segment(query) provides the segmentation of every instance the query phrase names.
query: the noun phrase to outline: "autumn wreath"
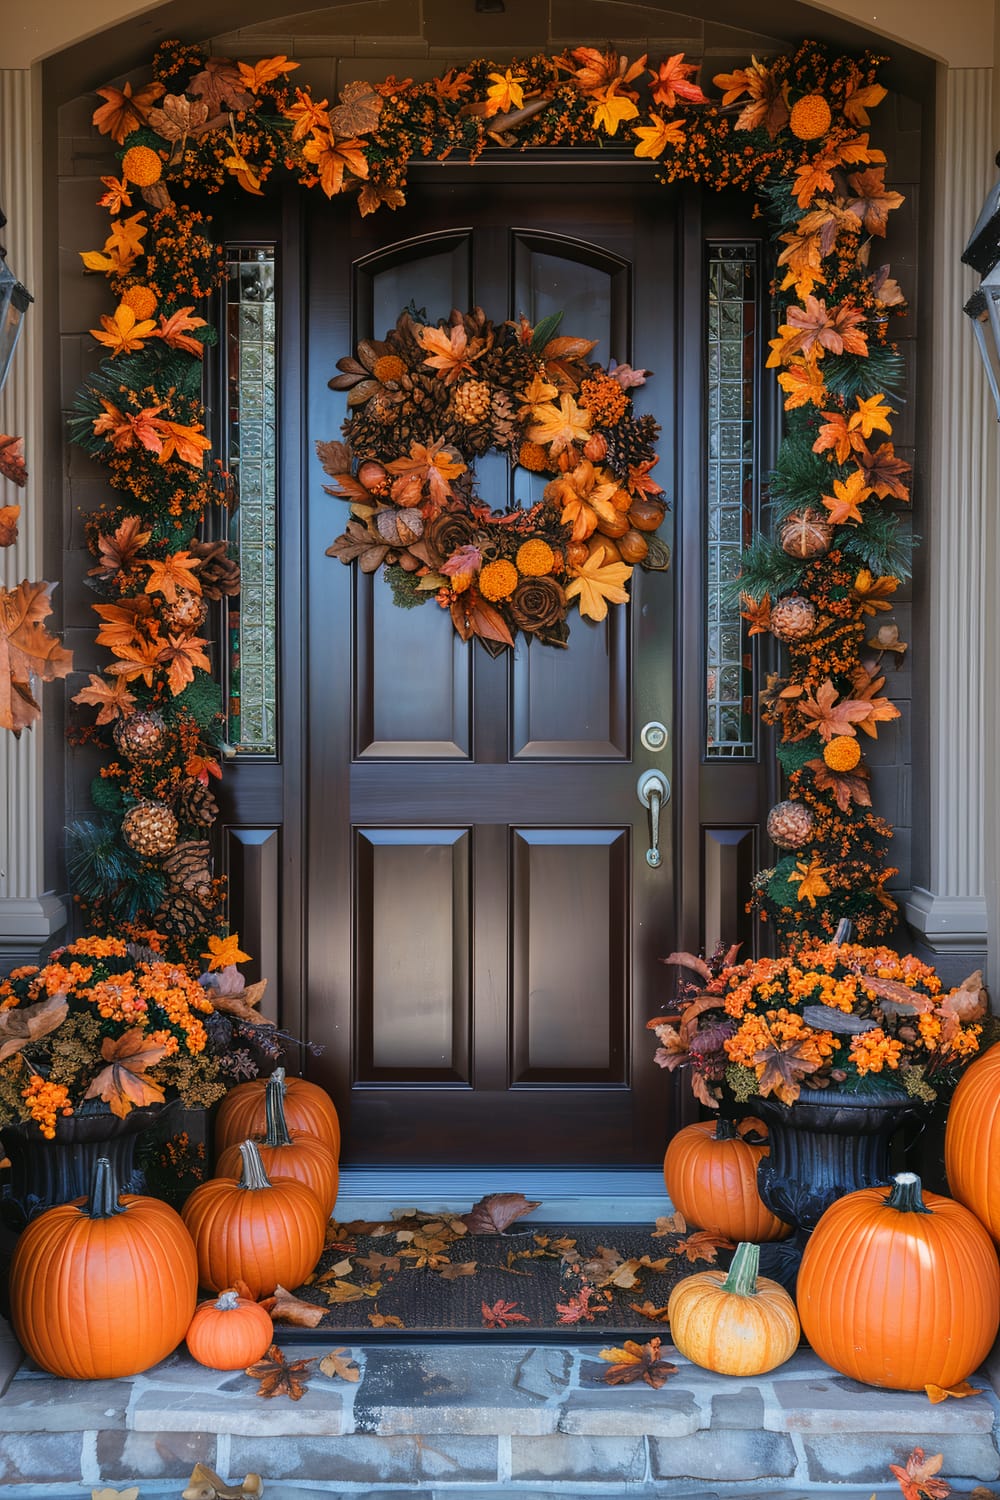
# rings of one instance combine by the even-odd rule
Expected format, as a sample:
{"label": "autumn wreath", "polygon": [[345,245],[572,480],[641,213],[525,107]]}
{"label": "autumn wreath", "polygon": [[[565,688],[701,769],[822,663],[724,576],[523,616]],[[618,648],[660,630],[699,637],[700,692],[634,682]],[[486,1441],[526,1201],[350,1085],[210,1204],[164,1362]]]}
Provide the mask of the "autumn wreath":
{"label": "autumn wreath", "polygon": [[[566,645],[573,604],[585,618],[604,620],[610,604],[624,604],[633,565],[666,568],[670,551],[653,533],[666,515],[661,487],[652,476],[658,426],[652,416],[635,414],[630,394],[651,372],[613,363],[610,370],[587,360],[597,341],[559,333],[560,313],[531,326],[524,318],[495,325],[477,308],[431,325],[405,310],[383,340],[363,340],[354,356],[340,359],[330,387],[348,392],[347,441],[317,444],[323,468],[336,481],[326,491],[351,502],[352,519],[327,552],[370,573],[384,564],[398,603],[407,606],[435,597],[464,641],[476,636],[494,654],[513,645],[517,632],[553,645]],[[523,472],[548,478],[539,498],[526,506],[493,507],[475,491],[474,460],[495,449]]]}

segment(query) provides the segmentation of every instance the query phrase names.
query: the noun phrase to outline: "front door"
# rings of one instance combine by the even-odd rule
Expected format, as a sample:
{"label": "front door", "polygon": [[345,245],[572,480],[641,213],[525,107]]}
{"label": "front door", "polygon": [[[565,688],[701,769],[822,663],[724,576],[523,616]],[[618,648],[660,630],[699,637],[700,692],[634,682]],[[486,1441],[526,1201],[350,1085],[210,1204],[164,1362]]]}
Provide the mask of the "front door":
{"label": "front door", "polygon": [[[673,573],[633,571],[630,602],[596,625],[573,613],[568,650],[523,642],[494,659],[475,643],[463,645],[437,603],[399,609],[386,582],[324,555],[348,518],[345,503],[323,495],[324,477],[315,461],[309,472],[303,560],[304,982],[303,1025],[323,1051],[308,1071],[332,1090],[345,1120],[345,1160],[358,1163],[647,1162],[663,1152],[670,1080],[654,1064],[645,1020],[663,1005],[667,974],[658,960],[675,946],[674,810],[679,799],[673,737],[676,664]],[[505,181],[412,186],[405,210],[360,220],[353,204],[312,203],[305,225],[305,441],[339,437],[346,404],[326,383],[362,336],[382,337],[406,305],[425,310],[430,321],[480,305],[493,321],[563,312],[562,332],[600,339],[592,358],[655,371],[635,401],[661,423],[657,478],[676,501],[678,260],[675,197],[593,172],[574,183]],[[651,817],[636,791],[641,772],[656,768],[673,787],[658,823],[659,863],[650,863]],[[478,464],[479,491],[514,504],[507,462],[493,454]],[[642,744],[643,726],[655,722],[668,729],[665,743]]]}

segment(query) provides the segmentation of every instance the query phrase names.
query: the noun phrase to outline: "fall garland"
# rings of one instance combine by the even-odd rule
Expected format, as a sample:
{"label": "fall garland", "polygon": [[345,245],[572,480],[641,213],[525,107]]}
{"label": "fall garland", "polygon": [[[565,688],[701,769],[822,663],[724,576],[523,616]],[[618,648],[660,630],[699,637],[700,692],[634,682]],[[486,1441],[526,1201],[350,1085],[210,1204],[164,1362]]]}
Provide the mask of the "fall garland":
{"label": "fall garland", "polygon": [[[119,147],[121,175],[103,178],[111,231],[102,250],[84,253],[86,268],[106,275],[118,302],[93,333],[108,355],[80,390],[70,431],[104,465],[117,496],[89,518],[94,580],[104,595],[98,639],[115,658],[74,700],[97,708],[97,723],[74,734],[103,743],[110,756],[93,789],[102,820],[74,831],[71,874],[92,918],[186,952],[205,930],[224,930],[224,892],[211,874],[208,837],[216,811],[209,780],[218,774],[221,704],[201,630],[206,600],[239,590],[238,569],[223,545],[197,539],[205,510],[228,499],[226,474],[207,469],[200,359],[214,332],[196,310],[221,279],[221,255],[209,218],[174,195],[208,195],[233,185],[256,195],[279,167],[328,195],[355,193],[361,214],[403,204],[411,158],[478,157],[486,147],[620,146],[649,163],[655,178],[753,190],[772,227],[781,279],[775,288],[779,326],[768,364],[777,370],[789,419],[769,491],[779,534],[754,540],[738,584],[753,632],[768,631],[788,646],[788,669],[768,680],[762,711],[781,731],[778,753],[788,778],[788,796],[768,821],[783,858],[755,879],[752,904],[788,941],[832,935],[839,916],[852,916],[862,941],[890,929],[896,907],[885,891],[887,825],[872,813],[859,740],[898,712],[884,695],[880,664],[905,650],[889,622],[868,635],[908,568],[892,502],[908,500],[908,466],[893,453],[889,394],[901,383],[901,362],[887,330],[905,300],[885,267],[870,267],[871,250],[902,198],[884,187],[884,154],[868,143],[869,111],[884,98],[875,56],[833,57],[816,44],[715,77],[719,98],[708,100],[681,54],[654,64],[587,46],[501,65],[481,58],[426,83],[395,79],[347,85],[334,107],[288,82],[297,65],[283,56],[239,64],[174,42],[158,50],[148,83],[104,88],[94,124]],[[327,468],[365,511],[346,532],[371,558],[371,522],[391,553],[403,547],[395,476],[370,491],[357,456],[334,454]],[[491,615],[466,613],[459,569],[446,575],[455,625],[501,648],[520,622],[500,587]],[[555,477],[562,509],[592,504],[581,462]],[[447,339],[482,336],[460,316],[437,332]],[[534,635],[561,640],[560,612]],[[424,467],[441,473],[441,448]],[[491,535],[500,521],[473,517]],[[509,565],[511,540],[494,560]]]}
{"label": "fall garland", "polygon": [[[659,459],[651,445],[659,429],[651,416],[634,416],[629,392],[652,372],[615,364],[611,372],[585,360],[597,342],[559,333],[560,314],[531,327],[525,319],[496,328],[478,308],[470,313],[452,312],[449,323],[430,327],[404,312],[383,340],[364,340],[353,358],[341,358],[331,387],[348,391],[347,443],[318,443],[322,466],[336,481],[326,491],[350,501],[353,519],[327,552],[370,573],[383,566],[403,607],[436,597],[464,641],[476,636],[493,653],[513,645],[516,632],[555,646],[567,643],[567,614],[574,599],[582,616],[602,621],[610,604],[624,604],[633,563],[665,568],[670,558],[665,544],[651,536],[666,512],[651,471]],[[472,462],[491,449],[503,452],[524,472],[552,475],[539,501],[529,507],[491,508],[474,490]]]}

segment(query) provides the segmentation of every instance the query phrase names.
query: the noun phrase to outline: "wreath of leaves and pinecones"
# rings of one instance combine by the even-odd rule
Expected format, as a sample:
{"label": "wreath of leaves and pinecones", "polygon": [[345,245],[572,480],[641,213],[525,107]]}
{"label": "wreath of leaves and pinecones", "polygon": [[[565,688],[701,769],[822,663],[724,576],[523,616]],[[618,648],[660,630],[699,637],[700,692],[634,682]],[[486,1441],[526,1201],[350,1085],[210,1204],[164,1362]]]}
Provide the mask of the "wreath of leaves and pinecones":
{"label": "wreath of leaves and pinecones", "polygon": [[[514,644],[517,633],[553,645],[566,645],[571,609],[594,621],[606,618],[609,604],[626,603],[633,565],[665,569],[671,554],[655,534],[667,511],[662,489],[652,476],[658,423],[634,411],[631,394],[652,372],[613,363],[609,369],[587,361],[597,341],[558,334],[561,313],[531,326],[523,319],[496,325],[478,308],[432,325],[413,308],[403,312],[383,340],[362,340],[354,357],[341,358],[330,388],[347,392],[346,442],[319,442],[317,448],[323,468],[334,482],[326,492],[350,502],[352,518],[327,553],[370,574],[381,567],[404,608],[435,598],[464,641],[476,636],[493,655]],[[499,507],[476,493],[474,461],[492,450],[508,456],[512,475],[530,492],[525,503]]]}

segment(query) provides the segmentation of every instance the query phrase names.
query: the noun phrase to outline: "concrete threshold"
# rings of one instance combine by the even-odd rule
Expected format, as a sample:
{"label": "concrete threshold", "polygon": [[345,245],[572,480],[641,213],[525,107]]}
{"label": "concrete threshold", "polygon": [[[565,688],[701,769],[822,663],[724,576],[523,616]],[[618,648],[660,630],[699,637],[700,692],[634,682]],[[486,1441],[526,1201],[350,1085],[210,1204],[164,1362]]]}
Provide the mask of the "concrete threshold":
{"label": "concrete threshold", "polygon": [[[42,1500],[89,1495],[92,1488],[140,1485],[140,1498],[179,1494],[197,1461],[234,1483],[250,1472],[262,1475],[268,1500],[313,1500],[365,1496],[372,1500],[413,1493],[451,1500],[501,1492],[511,1500],[609,1495],[711,1500],[888,1500],[900,1493],[888,1465],[903,1465],[914,1446],[944,1456],[940,1473],[960,1496],[1000,1478],[1000,1405],[984,1377],[982,1394],[933,1406],[923,1395],[880,1391],[842,1378],[805,1348],[772,1374],[752,1380],[715,1375],[691,1365],[665,1343],[662,1354],[680,1368],[659,1391],[641,1383],[609,1387],[596,1345],[491,1345],[486,1337],[475,1343],[356,1345],[349,1350],[361,1373],[356,1383],[326,1377],[314,1363],[303,1399],[261,1399],[248,1376],[204,1370],[181,1351],[132,1379],[88,1382],[61,1381],[21,1362],[0,1399],[0,1494],[7,1500]],[[285,1358],[314,1357],[326,1350],[284,1342]]]}

